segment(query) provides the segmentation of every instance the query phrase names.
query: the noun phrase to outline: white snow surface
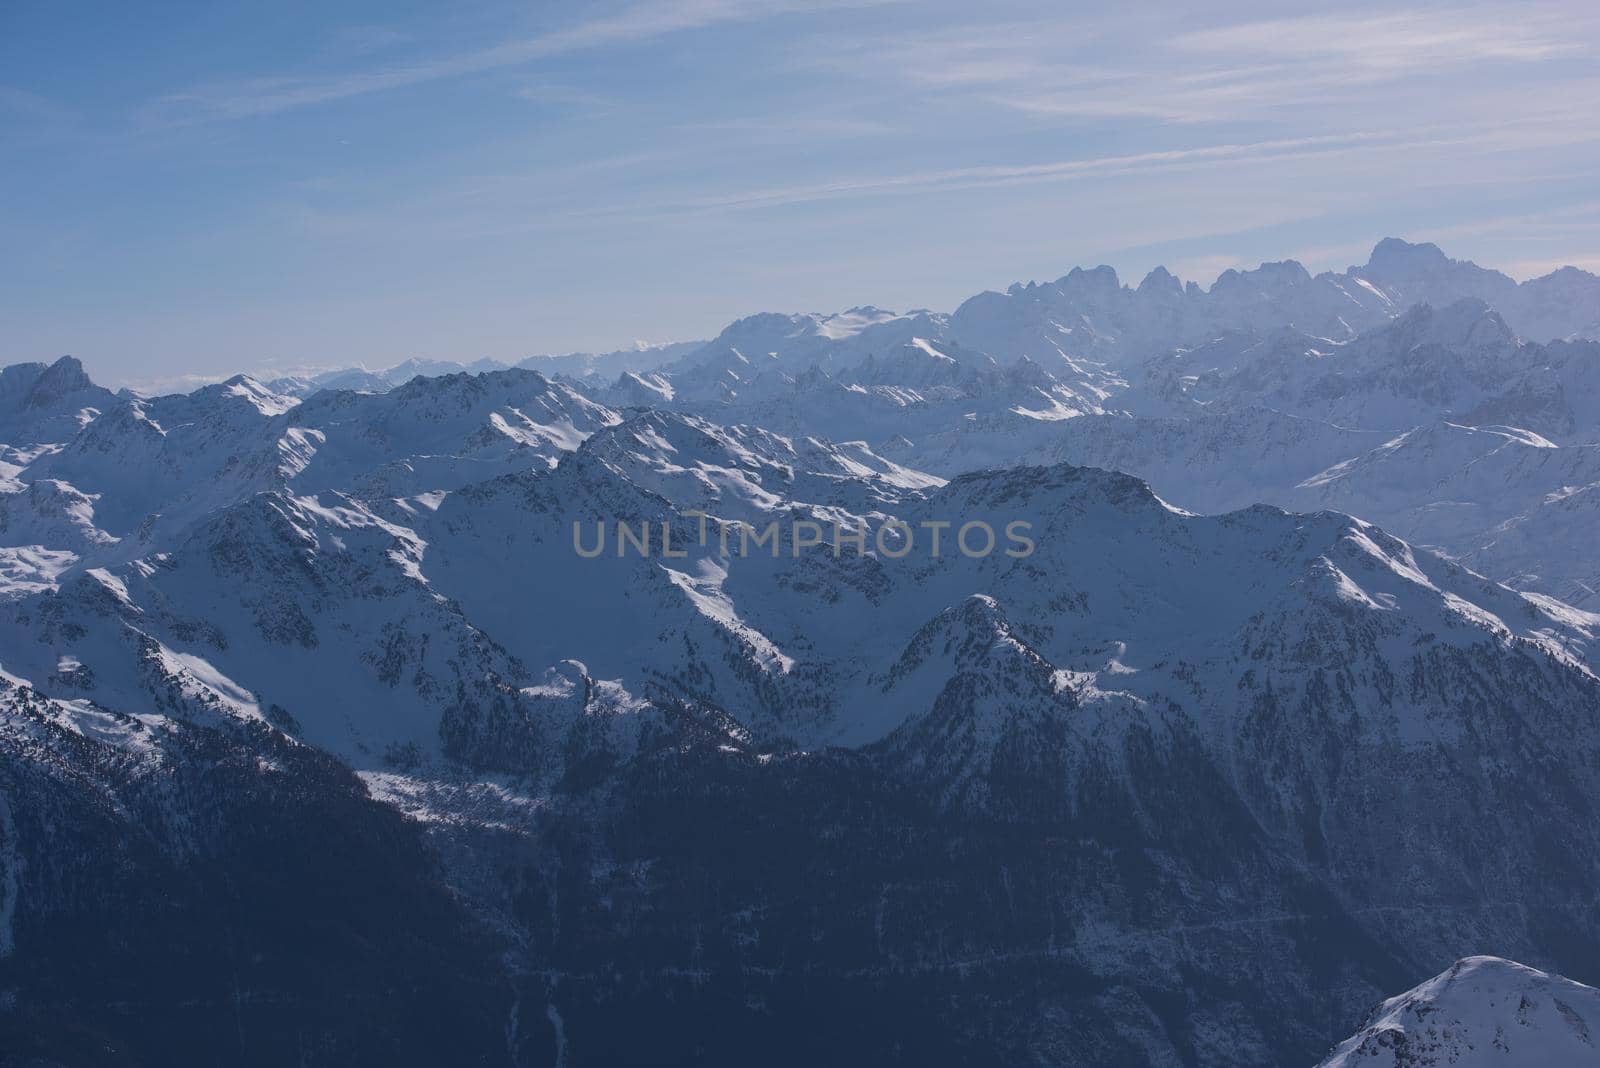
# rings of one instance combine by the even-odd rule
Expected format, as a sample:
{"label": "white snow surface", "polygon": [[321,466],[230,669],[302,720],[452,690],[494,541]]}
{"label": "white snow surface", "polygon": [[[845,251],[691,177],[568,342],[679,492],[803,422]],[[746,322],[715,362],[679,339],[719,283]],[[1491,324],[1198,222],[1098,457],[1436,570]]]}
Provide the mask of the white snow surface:
{"label": "white snow surface", "polygon": [[1584,1068],[1600,1063],[1600,990],[1497,957],[1478,956],[1461,959],[1447,971],[1378,1006],[1360,1030],[1338,1046],[1318,1068]]}

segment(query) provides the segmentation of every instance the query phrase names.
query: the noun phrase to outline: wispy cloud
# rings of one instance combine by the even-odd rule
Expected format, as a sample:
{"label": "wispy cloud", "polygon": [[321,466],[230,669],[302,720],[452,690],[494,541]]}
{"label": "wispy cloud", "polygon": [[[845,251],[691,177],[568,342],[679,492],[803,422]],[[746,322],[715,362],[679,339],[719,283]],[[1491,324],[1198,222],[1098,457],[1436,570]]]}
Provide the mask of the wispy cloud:
{"label": "wispy cloud", "polygon": [[1424,143],[1422,139],[1404,132],[1387,131],[1222,144],[1121,155],[1115,155],[1018,165],[991,165],[913,172],[744,191],[656,205],[657,210],[707,210],[774,207],[815,201],[882,194],[1062,181],[1195,166],[1250,163],[1303,158],[1309,155],[1344,153],[1366,147],[1402,147]]}
{"label": "wispy cloud", "polygon": [[1389,72],[1500,61],[1527,62],[1581,52],[1584,47],[1570,36],[1571,12],[1556,19],[1536,11],[1512,13],[1508,8],[1465,10],[1438,7],[1431,10],[1379,14],[1351,13],[1291,17],[1251,22],[1181,34],[1170,39],[1169,46],[1180,51],[1223,55],[1254,54],[1279,56],[1296,62],[1336,57],[1350,69]]}
{"label": "wispy cloud", "polygon": [[[1344,134],[1212,144],[1138,153],[1105,155],[1013,165],[986,165],[869,175],[818,182],[756,187],[672,198],[634,199],[594,206],[571,194],[575,177],[586,172],[658,169],[666,158],[652,154],[623,156],[567,165],[535,175],[509,174],[477,177],[425,202],[348,215],[300,214],[296,224],[326,232],[343,228],[384,229],[394,215],[439,220],[442,234],[479,239],[518,233],[576,230],[595,222],[624,222],[755,211],[886,196],[896,197],[1087,181],[1142,180],[1168,183],[1168,195],[1182,201],[1174,183],[1179,175],[1225,171],[1250,180],[1247,190],[1276,180],[1287,192],[1312,176],[1335,167],[1356,183],[1380,185],[1391,180],[1397,162],[1427,151],[1449,150],[1479,162],[1470,176],[1446,167],[1427,181],[1440,189],[1479,181],[1505,183],[1506,169],[1491,167],[1480,146],[1499,135],[1495,130],[1448,128],[1367,131]],[[1175,230],[1170,219],[1142,237],[1126,229],[1112,251],[1177,239],[1192,232]],[[1314,207],[1307,192],[1300,192],[1298,213],[1273,215],[1276,223],[1316,215],[1328,206]],[[1216,221],[1206,218],[1191,236],[1238,232],[1239,224],[1231,222],[1219,232]],[[1240,209],[1246,217],[1261,205],[1259,190],[1245,193]],[[1360,202],[1366,195],[1357,184],[1342,192],[1341,201]],[[1219,202],[1214,181],[1208,181],[1207,211],[1216,212]],[[1141,209],[1125,202],[1116,211],[1137,218]],[[465,212],[447,219],[441,212],[447,207]],[[1152,195],[1147,190],[1127,194],[1135,199]]]}
{"label": "wispy cloud", "polygon": [[[647,0],[614,13],[536,35],[504,41],[479,49],[420,59],[372,70],[317,76],[271,77],[198,86],[159,97],[143,106],[142,118],[160,124],[248,118],[431,82],[518,66],[538,59],[602,47],[643,41],[673,33],[729,23],[754,21],[817,7],[799,0]],[[875,0],[820,0],[824,6],[854,6]]]}
{"label": "wispy cloud", "polygon": [[1250,21],[1190,30],[1160,24],[1147,8],[1090,20],[1071,18],[1011,23],[981,23],[910,34],[880,46],[831,40],[811,50],[810,63],[868,78],[889,75],[911,85],[971,94],[992,104],[1040,117],[1204,123],[1292,113],[1300,119],[1359,101],[1371,103],[1382,89],[1412,80],[1481,74],[1488,65],[1534,65],[1583,56],[1596,26],[1595,17],[1535,5],[1513,11],[1503,8],[1389,10],[1378,15],[1361,11]]}
{"label": "wispy cloud", "polygon": [[701,121],[682,124],[677,128],[686,132],[730,135],[743,145],[756,144],[783,145],[833,141],[855,138],[879,137],[894,133],[897,129],[891,124],[878,120],[836,115],[777,115]]}

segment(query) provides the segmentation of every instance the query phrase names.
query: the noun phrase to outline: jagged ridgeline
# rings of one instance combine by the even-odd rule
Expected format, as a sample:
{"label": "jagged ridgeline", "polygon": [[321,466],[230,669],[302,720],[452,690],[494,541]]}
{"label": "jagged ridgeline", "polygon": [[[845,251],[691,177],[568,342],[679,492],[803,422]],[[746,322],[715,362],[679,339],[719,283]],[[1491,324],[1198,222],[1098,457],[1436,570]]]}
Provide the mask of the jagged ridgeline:
{"label": "jagged ridgeline", "polygon": [[[1600,682],[1595,673],[1600,414],[1600,279],[1570,269],[1526,283],[1390,239],[1361,268],[1313,277],[1292,262],[1228,273],[1206,290],[1157,271],[1134,289],[1103,268],[973,298],[955,312],[756,315],[706,343],[466,368],[426,363],[267,384],[243,375],[186,394],[149,397],[97,387],[72,358],[0,371],[0,1064],[782,1063],[1142,1065],[1575,1064],[1599,1042],[1600,913]],[[842,550],[830,537],[723,548],[724,529],[911,531]],[[650,531],[652,551],[578,552],[574,530]],[[961,530],[1019,525],[1029,551],[964,552]]]}

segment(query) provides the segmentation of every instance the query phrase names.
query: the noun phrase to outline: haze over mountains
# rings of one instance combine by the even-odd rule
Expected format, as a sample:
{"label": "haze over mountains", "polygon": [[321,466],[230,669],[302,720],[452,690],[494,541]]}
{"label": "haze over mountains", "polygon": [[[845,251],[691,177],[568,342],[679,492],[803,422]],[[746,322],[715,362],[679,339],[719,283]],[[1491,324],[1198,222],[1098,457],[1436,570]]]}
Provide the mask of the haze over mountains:
{"label": "haze over mountains", "polygon": [[[1593,1048],[1594,991],[1477,953],[1590,980],[1600,975],[1600,676],[1600,521],[1600,278],[1568,269],[1526,283],[1389,238],[1362,268],[1313,277],[1292,261],[1224,275],[1207,291],[1158,271],[1130,288],[1105,267],[974,297],[953,312],[752,315],[705,343],[459,369],[423,364],[266,385],[244,375],[182,395],[147,398],[97,387],[69,357],[0,375],[0,1041],[50,1064],[93,1050],[243,1061],[571,1064],[673,1059],[815,1063],[845,1047],[862,1063],[1413,1064],[1465,1043],[1488,1064],[1543,1064]],[[877,528],[1028,524],[1031,555],[789,549],[726,554],[700,536],[702,512],[717,521]],[[683,556],[575,553],[572,530],[619,522],[666,532]],[[1466,958],[1443,976],[1382,1007],[1341,1047],[1373,1003]],[[1537,1038],[1476,1037],[1505,1011]],[[1473,1025],[1434,1036],[1435,1005]]]}
{"label": "haze over mountains", "polygon": [[[1366,265],[1313,276],[1295,260],[1263,264],[1251,271],[1226,270],[1208,289],[1157,267],[1136,286],[1125,285],[1110,267],[1076,268],[1054,282],[1015,284],[1004,293],[979,293],[949,315],[914,312],[905,317],[866,306],[835,314],[753,316],[730,325],[711,345],[783,353],[805,362],[835,342],[904,318],[922,326],[921,336],[939,336],[1001,359],[1053,357],[1065,353],[1112,363],[1210,339],[1218,333],[1289,326],[1320,337],[1343,340],[1416,304],[1444,305],[1474,297],[1494,306],[1520,336],[1536,342],[1600,335],[1600,276],[1570,266],[1520,284],[1503,273],[1446,257],[1436,246],[1388,238],[1378,243]],[[656,370],[706,347],[704,341],[636,346],[610,353],[528,357],[515,365],[571,377],[608,381],[623,373]],[[383,390],[416,376],[504,369],[507,365],[487,358],[468,363],[412,358],[386,370],[340,369],[267,381],[278,392],[297,396],[322,388]],[[871,345],[907,332],[907,323],[872,335]]]}

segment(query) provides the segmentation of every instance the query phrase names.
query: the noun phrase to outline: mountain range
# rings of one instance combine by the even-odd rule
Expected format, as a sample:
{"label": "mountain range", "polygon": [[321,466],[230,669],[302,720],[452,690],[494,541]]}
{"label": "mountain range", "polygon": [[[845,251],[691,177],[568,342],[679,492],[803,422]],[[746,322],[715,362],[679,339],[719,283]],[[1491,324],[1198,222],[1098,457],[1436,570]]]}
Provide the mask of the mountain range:
{"label": "mountain range", "polygon": [[[1314,275],[1294,259],[1263,264],[1253,270],[1225,270],[1209,288],[1180,280],[1159,266],[1134,287],[1123,284],[1112,267],[1076,268],[1053,282],[1014,284],[1005,291],[977,294],[950,314],[916,311],[902,315],[868,306],[827,314],[761,314],[734,322],[714,340],[648,344],[608,353],[529,357],[514,365],[593,383],[676,365],[696,365],[733,347],[750,356],[776,355],[789,365],[842,364],[916,336],[940,339],[1009,361],[1022,356],[1054,367],[1058,357],[1120,365],[1231,333],[1267,332],[1286,326],[1317,337],[1346,340],[1421,303],[1441,307],[1469,298],[1494,306],[1518,335],[1534,342],[1600,337],[1600,276],[1570,266],[1521,283],[1500,272],[1448,258],[1436,245],[1388,238],[1377,244],[1365,265]],[[301,397],[321,389],[387,390],[416,377],[504,369],[509,365],[489,358],[468,362],[413,358],[381,371],[356,366],[266,380],[272,390]]]}
{"label": "mountain range", "polygon": [[408,364],[385,373],[263,383],[244,374],[182,395],[149,397],[97,387],[72,357],[0,371],[0,1063],[551,1064],[812,1062],[1132,1065],[1581,1064],[1593,1060],[1600,970],[1600,612],[1594,546],[1600,466],[1600,278],[1569,269],[1521,284],[1425,246],[1385,239],[1364,267],[1314,277],[1291,261],[1223,275],[1208,291],[1159,270],[1131,289],[1105,267],[971,298],[953,313],[762,314],[735,322],[712,341],[509,367]]}

